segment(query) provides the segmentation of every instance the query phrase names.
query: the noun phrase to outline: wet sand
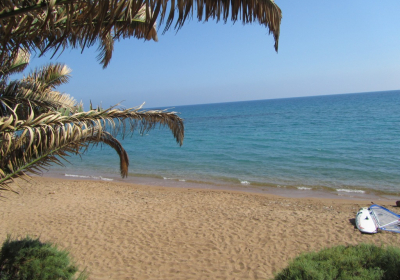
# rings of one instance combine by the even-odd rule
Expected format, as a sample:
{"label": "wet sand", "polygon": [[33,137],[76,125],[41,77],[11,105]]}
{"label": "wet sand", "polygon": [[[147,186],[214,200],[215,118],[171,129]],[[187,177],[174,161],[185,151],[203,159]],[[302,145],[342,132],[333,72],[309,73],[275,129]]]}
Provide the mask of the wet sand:
{"label": "wet sand", "polygon": [[[319,250],[328,246],[367,243],[400,245],[400,234],[384,232],[373,235],[361,234],[354,226],[355,214],[359,208],[370,205],[370,200],[335,199],[330,198],[284,197],[269,194],[247,193],[237,191],[147,186],[116,182],[81,180],[69,180],[53,178],[35,178],[31,184],[19,182],[19,194],[3,193],[6,198],[1,201],[0,242],[4,241],[7,235],[40,237],[41,241],[49,241],[69,250],[79,266],[87,269],[90,279],[271,279],[275,273],[287,265],[289,260],[303,252]],[[394,200],[381,200],[375,202],[399,213]]]}

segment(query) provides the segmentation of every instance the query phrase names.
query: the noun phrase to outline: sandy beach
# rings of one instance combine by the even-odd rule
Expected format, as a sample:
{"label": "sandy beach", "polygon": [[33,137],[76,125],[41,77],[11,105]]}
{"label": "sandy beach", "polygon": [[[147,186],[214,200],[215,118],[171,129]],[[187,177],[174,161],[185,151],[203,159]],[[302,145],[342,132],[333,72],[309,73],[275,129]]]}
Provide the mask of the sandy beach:
{"label": "sandy beach", "polygon": [[[373,235],[362,234],[354,227],[354,218],[358,209],[369,205],[370,201],[356,200],[312,198],[291,198],[269,195],[217,190],[159,187],[113,182],[57,179],[53,178],[35,178],[30,184],[19,182],[20,194],[2,193],[6,198],[2,199],[0,211],[0,239],[2,243],[8,234],[21,237],[28,235],[58,244],[62,248],[68,248],[81,269],[86,268],[90,279],[271,279],[275,273],[287,265],[289,260],[303,252],[319,250],[328,246],[367,243],[399,245],[400,234],[384,232]],[[393,200],[376,202],[396,212],[400,212]]]}

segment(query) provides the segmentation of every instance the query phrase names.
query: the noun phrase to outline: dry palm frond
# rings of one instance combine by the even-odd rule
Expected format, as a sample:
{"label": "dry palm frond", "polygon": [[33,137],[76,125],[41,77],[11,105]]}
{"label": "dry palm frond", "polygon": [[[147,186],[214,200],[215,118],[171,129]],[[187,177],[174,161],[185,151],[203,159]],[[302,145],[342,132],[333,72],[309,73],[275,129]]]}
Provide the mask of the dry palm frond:
{"label": "dry palm frond", "polygon": [[114,39],[130,37],[149,39],[156,39],[155,23],[158,18],[161,24],[165,21],[164,32],[168,30],[176,18],[175,28],[180,29],[188,18],[192,17],[196,10],[198,21],[213,19],[226,21],[230,18],[234,22],[241,20],[243,24],[256,22],[267,27],[274,37],[276,50],[278,49],[281,15],[281,11],[273,0],[181,0],[177,1],[173,0],[91,0],[55,0],[49,1],[9,0],[0,2],[0,37],[1,49],[0,61],[10,54],[15,55],[19,47],[30,51],[39,50],[42,54],[49,50],[56,52],[69,46],[83,49],[100,42],[100,53],[99,57],[104,67],[110,62]]}
{"label": "dry palm frond", "polygon": [[93,144],[103,143],[109,146],[115,150],[119,156],[120,160],[120,173],[122,178],[128,177],[129,158],[125,150],[119,141],[113,136],[110,133],[102,131],[100,135],[97,131],[99,135],[93,134],[92,133],[93,136],[86,138],[86,144],[94,143]]}

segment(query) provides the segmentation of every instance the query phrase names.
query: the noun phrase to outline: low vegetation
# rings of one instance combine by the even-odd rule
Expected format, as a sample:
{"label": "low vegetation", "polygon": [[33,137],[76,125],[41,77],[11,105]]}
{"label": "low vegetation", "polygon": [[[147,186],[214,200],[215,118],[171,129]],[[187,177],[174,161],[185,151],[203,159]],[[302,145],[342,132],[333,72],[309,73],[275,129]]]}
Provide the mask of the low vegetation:
{"label": "low vegetation", "polygon": [[68,251],[59,249],[54,245],[50,243],[43,243],[37,239],[33,239],[29,237],[19,240],[12,240],[9,236],[4,243],[0,252],[0,280],[52,280],[59,279],[68,280],[73,279],[82,280],[86,279],[85,273],[80,273],[77,277],[78,268],[72,261],[69,255]]}
{"label": "low vegetation", "polygon": [[340,246],[324,249],[318,252],[305,253],[296,258],[284,269],[275,276],[275,280],[305,279],[310,280],[325,279],[356,279],[360,280],[377,279],[400,279],[400,248],[389,246],[378,246],[370,244],[361,244],[354,246]]}

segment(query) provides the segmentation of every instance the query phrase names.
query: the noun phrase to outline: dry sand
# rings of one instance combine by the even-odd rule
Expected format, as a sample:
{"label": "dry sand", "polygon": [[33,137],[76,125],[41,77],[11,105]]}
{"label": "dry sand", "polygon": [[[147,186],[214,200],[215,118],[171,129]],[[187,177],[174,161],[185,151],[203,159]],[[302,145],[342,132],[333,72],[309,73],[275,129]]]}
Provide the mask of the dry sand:
{"label": "dry sand", "polygon": [[[373,235],[361,234],[354,226],[354,218],[358,209],[369,205],[370,201],[302,198],[292,198],[227,191],[165,188],[111,182],[66,180],[50,178],[35,178],[32,185],[21,183],[21,194],[2,193],[8,198],[0,202],[0,242],[4,241],[7,235],[39,237],[43,241],[50,241],[68,249],[80,267],[87,268],[91,279],[271,279],[275,273],[287,265],[289,260],[303,252],[319,250],[328,246],[366,243],[400,245],[400,234],[384,232]],[[379,201],[381,205],[398,212],[393,201]]]}

